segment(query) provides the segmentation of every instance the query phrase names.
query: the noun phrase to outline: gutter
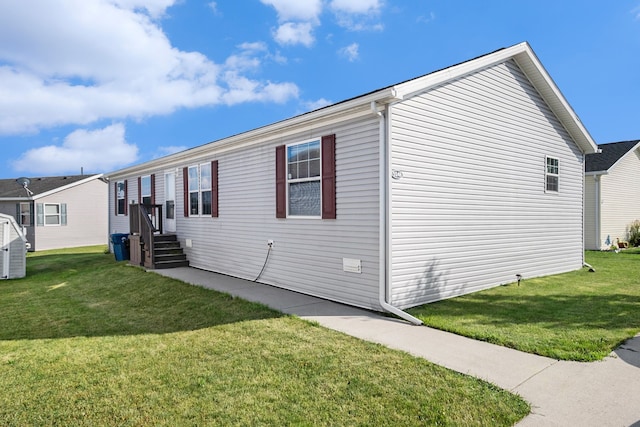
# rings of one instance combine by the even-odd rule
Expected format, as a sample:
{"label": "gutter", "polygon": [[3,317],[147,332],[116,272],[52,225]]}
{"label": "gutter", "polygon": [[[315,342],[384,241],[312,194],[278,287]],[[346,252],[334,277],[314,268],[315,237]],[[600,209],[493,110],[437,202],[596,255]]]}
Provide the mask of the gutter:
{"label": "gutter", "polygon": [[389,158],[386,128],[386,118],[384,114],[377,109],[376,102],[372,100],[371,105],[371,112],[378,116],[379,124],[379,149],[380,161],[379,172],[380,182],[379,195],[380,199],[379,206],[379,304],[385,310],[415,325],[423,325],[422,321],[407,313],[391,305],[388,301],[390,298],[389,280],[390,276],[389,236],[389,197],[390,191],[388,159]]}

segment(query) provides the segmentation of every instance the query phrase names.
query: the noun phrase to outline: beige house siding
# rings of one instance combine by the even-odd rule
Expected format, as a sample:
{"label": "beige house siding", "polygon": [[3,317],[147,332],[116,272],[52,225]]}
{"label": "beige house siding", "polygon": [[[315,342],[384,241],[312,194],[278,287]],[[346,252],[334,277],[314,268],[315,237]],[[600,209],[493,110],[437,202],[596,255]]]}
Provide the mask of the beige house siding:
{"label": "beige house siding", "polygon": [[36,226],[36,245],[35,250],[42,250],[93,245],[107,244],[108,235],[107,216],[108,200],[108,188],[107,183],[100,179],[95,179],[34,200],[36,204],[66,204],[67,214],[67,225],[48,226],[44,225]]}
{"label": "beige house siding", "polygon": [[628,237],[627,227],[633,220],[640,219],[640,148],[623,157],[618,163],[613,166],[607,175],[601,176],[601,245],[608,235],[613,243],[618,238],[625,241]]}

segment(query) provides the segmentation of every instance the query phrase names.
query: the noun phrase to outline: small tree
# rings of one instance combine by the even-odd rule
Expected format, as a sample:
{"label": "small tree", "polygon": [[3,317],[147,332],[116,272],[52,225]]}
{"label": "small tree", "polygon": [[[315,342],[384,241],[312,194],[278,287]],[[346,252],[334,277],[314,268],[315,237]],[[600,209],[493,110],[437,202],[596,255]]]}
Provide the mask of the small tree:
{"label": "small tree", "polygon": [[636,247],[640,246],[640,220],[634,220],[628,227],[628,241],[630,245]]}

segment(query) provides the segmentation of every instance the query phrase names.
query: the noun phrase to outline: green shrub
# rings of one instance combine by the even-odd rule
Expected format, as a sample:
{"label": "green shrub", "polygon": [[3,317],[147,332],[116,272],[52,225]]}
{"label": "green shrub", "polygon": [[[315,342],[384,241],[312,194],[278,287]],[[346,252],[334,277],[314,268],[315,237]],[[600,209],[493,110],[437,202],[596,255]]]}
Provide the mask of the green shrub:
{"label": "green shrub", "polygon": [[640,246],[640,220],[634,220],[628,227],[628,241],[630,245],[636,247]]}

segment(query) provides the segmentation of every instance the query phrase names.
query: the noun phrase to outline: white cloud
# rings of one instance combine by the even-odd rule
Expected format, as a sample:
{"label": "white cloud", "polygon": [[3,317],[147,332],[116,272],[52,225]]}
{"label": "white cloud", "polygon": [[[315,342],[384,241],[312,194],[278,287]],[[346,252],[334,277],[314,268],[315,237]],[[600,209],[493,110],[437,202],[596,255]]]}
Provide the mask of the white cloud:
{"label": "white cloud", "polygon": [[162,157],[183,151],[187,150],[190,147],[184,146],[161,146],[157,148],[157,152],[154,156],[154,158],[158,158]]}
{"label": "white cloud", "polygon": [[216,1],[212,1],[208,3],[208,7],[212,10],[214,14],[218,14],[219,13],[217,3]]}
{"label": "white cloud", "polygon": [[314,43],[315,39],[312,33],[313,31],[313,26],[309,23],[296,23],[288,22],[277,28],[274,32],[274,38],[279,44],[286,45],[290,45],[301,44],[309,48]]}
{"label": "white cloud", "polygon": [[102,129],[90,130],[79,129],[67,135],[61,145],[51,145],[29,150],[22,155],[17,161],[13,162],[13,166],[16,171],[27,172],[36,175],[49,175],[70,172],[80,173],[81,168],[91,173],[96,172],[106,172],[132,163],[138,159],[138,148],[133,144],[126,143],[125,134],[124,124],[118,123],[106,127]]}
{"label": "white cloud", "polygon": [[427,15],[423,15],[419,16],[418,15],[417,22],[422,23],[430,23],[434,21],[435,21],[436,17],[434,13],[435,12],[431,12]]}
{"label": "white cloud", "polygon": [[171,6],[175,3],[175,0],[106,0],[110,3],[112,3],[124,9],[127,9],[133,11],[146,11],[151,17],[156,18],[163,16],[167,8]]}
{"label": "white cloud", "polygon": [[279,26],[273,32],[274,39],[281,45],[296,45],[301,44],[307,47],[312,46],[315,40],[313,33],[314,28],[320,24],[320,16],[322,12],[322,0],[260,0],[263,4],[274,7],[278,15]]}
{"label": "white cloud", "polygon": [[[36,5],[32,2],[9,2],[0,13],[0,99],[0,135],[35,132],[43,128],[71,124],[86,125],[101,119],[139,118],[170,113],[180,108],[191,108],[228,102],[236,88],[237,77],[245,77],[256,92],[242,98],[267,102],[295,98],[299,92],[294,84],[269,82],[247,77],[243,73],[256,71],[260,66],[260,57],[270,55],[255,44],[240,47],[240,52],[222,64],[216,64],[200,53],[181,51],[173,46],[156,21],[177,0],[61,0],[54,2],[43,0]],[[229,69],[234,70],[233,80],[227,80]]]}
{"label": "white cloud", "polygon": [[308,101],[304,103],[304,105],[308,110],[306,111],[311,111],[322,108],[324,107],[332,104],[332,102],[324,98],[320,98],[320,99],[313,101]]}
{"label": "white cloud", "polygon": [[276,10],[280,22],[295,21],[307,21],[317,23],[322,10],[322,0],[260,0],[263,4],[271,6]]}
{"label": "white cloud", "polygon": [[378,31],[382,31],[384,27],[379,21],[379,18],[383,4],[381,0],[332,0],[330,3],[330,9],[334,12],[338,25],[353,31],[373,30]]}
{"label": "white cloud", "polygon": [[379,0],[331,0],[330,6],[333,10],[353,14],[365,14],[378,13],[382,6],[382,2]]}
{"label": "white cloud", "polygon": [[358,43],[354,43],[342,48],[338,51],[340,55],[346,57],[351,63],[359,58],[359,47]]}

